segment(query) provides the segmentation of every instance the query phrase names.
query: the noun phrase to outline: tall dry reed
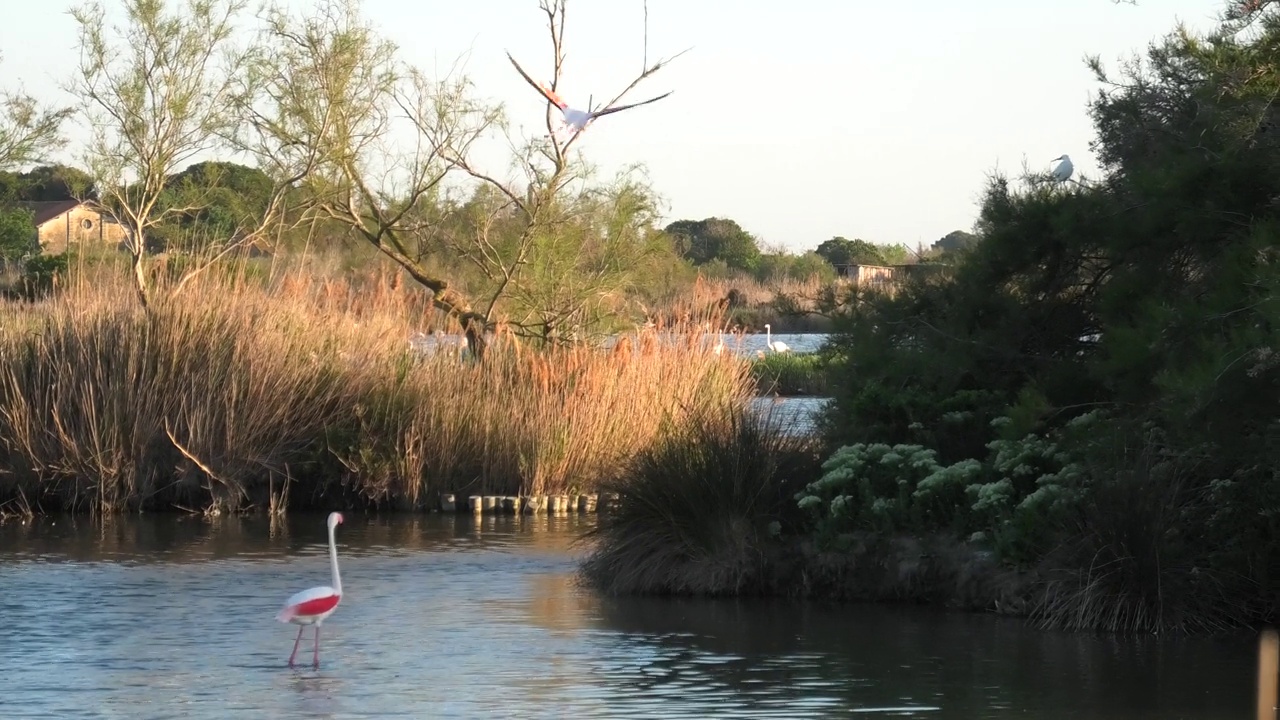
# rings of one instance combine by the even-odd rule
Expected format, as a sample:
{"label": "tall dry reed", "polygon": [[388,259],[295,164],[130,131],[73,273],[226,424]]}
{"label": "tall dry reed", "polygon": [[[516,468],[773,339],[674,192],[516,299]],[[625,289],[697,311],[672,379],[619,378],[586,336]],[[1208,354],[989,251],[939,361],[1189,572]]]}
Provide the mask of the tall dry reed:
{"label": "tall dry reed", "polygon": [[36,303],[9,303],[0,310],[0,456],[0,503],[18,500],[37,509],[113,511],[174,507],[220,512],[287,503],[294,507],[334,502],[335,498],[403,508],[429,507],[441,490],[464,493],[545,493],[585,490],[652,441],[664,423],[682,423],[705,403],[746,403],[752,391],[748,363],[712,353],[694,327],[640,332],[611,351],[583,345],[534,352],[504,334],[493,339],[484,364],[445,351],[428,356],[410,346],[414,334],[434,326],[429,303],[390,274],[356,283],[288,271],[254,276],[221,268],[192,280],[176,298],[162,287],[150,313],[139,308],[123,275],[106,270],[80,269],[56,297]]}
{"label": "tall dry reed", "polygon": [[667,322],[694,324],[713,319],[718,321],[717,327],[763,331],[764,323],[772,323],[774,332],[795,331],[815,331],[814,325],[823,325],[822,318],[816,316],[825,296],[837,286],[816,276],[805,280],[784,278],[765,282],[746,276],[725,279],[700,277],[684,291],[663,298],[652,307],[642,308],[650,318],[660,318]]}

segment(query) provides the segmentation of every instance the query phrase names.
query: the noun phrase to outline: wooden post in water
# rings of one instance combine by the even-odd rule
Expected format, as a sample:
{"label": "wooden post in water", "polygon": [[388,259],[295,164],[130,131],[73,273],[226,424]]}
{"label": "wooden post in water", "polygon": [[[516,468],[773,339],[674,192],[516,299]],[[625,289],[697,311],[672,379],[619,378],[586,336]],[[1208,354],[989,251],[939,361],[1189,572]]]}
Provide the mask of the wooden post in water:
{"label": "wooden post in water", "polygon": [[603,502],[599,503],[599,511],[612,510],[616,510],[621,501],[619,492],[611,492],[606,495]]}
{"label": "wooden post in water", "polygon": [[520,509],[519,496],[505,496],[501,498],[502,511],[507,514],[518,514]]}
{"label": "wooden post in water", "polygon": [[1280,637],[1275,629],[1268,628],[1262,632],[1259,644],[1258,684],[1257,705],[1257,720],[1277,720],[1277,707],[1280,703]]}
{"label": "wooden post in water", "polygon": [[483,507],[483,500],[482,496],[473,496],[468,497],[469,506],[473,514],[478,515],[482,513]]}
{"label": "wooden post in water", "polygon": [[440,500],[440,506],[441,512],[448,513],[456,512],[456,498],[455,494],[449,493],[442,493]]}
{"label": "wooden post in water", "polygon": [[500,509],[500,502],[498,497],[494,496],[483,496],[483,505],[482,510],[486,513],[492,513],[496,510]]}

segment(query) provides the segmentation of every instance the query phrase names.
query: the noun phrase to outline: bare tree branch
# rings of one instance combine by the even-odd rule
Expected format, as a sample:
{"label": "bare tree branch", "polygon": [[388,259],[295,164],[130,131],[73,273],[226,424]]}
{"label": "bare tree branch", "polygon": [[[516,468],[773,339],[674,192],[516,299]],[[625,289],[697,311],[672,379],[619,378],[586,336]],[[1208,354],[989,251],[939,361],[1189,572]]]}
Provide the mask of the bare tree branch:
{"label": "bare tree branch", "polygon": [[[240,148],[274,171],[273,176],[306,186],[305,218],[321,217],[343,224],[398,265],[433,295],[433,305],[462,322],[478,353],[486,321],[452,283],[423,264],[420,239],[432,231],[422,220],[424,204],[433,203],[454,168],[443,148],[465,154],[496,118],[494,110],[470,100],[468,82],[447,77],[437,82],[401,67],[393,44],[379,37],[362,17],[358,0],[323,0],[312,14],[298,19],[280,7],[267,10],[262,53],[255,60],[253,77],[241,104],[255,109]],[[410,148],[391,145],[397,127],[414,131]]]}

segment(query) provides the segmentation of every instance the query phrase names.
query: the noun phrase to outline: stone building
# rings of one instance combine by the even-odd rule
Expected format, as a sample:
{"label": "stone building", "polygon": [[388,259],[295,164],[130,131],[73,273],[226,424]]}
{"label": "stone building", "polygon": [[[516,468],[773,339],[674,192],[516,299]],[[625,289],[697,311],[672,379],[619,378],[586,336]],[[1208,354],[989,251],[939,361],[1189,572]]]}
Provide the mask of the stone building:
{"label": "stone building", "polygon": [[70,199],[57,201],[31,201],[15,203],[17,206],[31,211],[42,253],[56,254],[66,251],[71,244],[92,244],[117,246],[128,237],[123,227],[109,217],[105,217],[91,206],[78,200]]}

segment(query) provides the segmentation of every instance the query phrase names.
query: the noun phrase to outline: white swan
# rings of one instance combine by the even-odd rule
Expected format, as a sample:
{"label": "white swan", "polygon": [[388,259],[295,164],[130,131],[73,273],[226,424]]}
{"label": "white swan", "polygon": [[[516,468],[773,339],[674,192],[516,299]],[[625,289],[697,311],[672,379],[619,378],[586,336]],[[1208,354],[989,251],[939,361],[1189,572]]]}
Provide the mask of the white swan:
{"label": "white swan", "polygon": [[765,324],[766,331],[767,333],[766,346],[775,352],[781,353],[790,352],[790,349],[788,345],[781,341],[771,341],[771,324]]}
{"label": "white swan", "polygon": [[[712,347],[712,353],[716,355],[721,355],[725,348],[725,345],[721,333],[716,332],[717,343]],[[709,334],[713,333],[710,323],[704,323],[704,331]]]}

